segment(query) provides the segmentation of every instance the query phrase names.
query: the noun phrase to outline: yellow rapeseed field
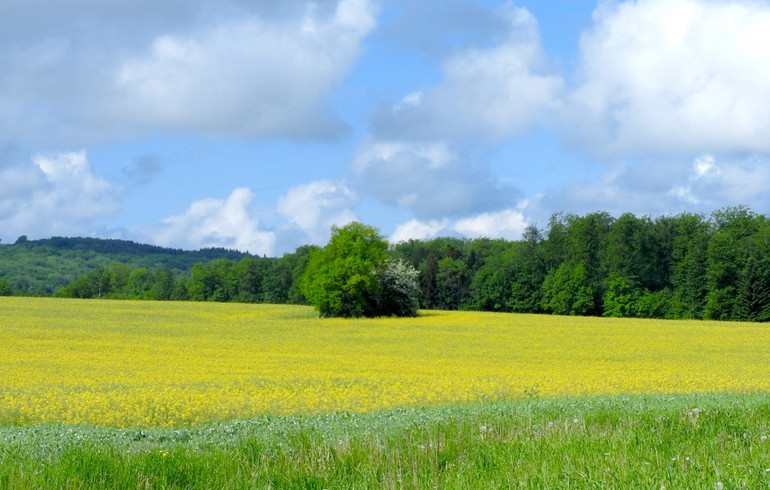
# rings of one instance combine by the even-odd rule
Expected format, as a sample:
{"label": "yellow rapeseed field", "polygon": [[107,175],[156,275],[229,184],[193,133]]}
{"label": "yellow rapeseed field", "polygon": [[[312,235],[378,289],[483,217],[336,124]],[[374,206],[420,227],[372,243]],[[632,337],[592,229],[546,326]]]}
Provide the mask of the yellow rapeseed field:
{"label": "yellow rapeseed field", "polygon": [[400,406],[433,405],[538,396],[563,396],[632,393],[686,393],[701,392],[770,393],[770,326],[760,324],[560,317],[469,312],[423,312],[415,319],[318,319],[311,308],[299,306],[0,298],[0,424],[50,422],[79,423],[112,426],[181,426],[269,413],[282,414],[373,410]]}

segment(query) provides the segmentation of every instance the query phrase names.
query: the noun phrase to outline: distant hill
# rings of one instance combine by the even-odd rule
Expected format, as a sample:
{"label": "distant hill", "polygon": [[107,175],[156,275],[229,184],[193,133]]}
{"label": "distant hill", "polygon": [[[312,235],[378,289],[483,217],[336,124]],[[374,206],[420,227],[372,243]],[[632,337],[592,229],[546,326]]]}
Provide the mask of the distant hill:
{"label": "distant hill", "polygon": [[47,239],[18,241],[14,244],[0,244],[0,279],[5,279],[13,290],[22,290],[31,295],[48,295],[82,275],[98,267],[117,262],[128,264],[133,268],[169,268],[175,271],[188,272],[195,263],[206,263],[216,259],[238,260],[254,256],[250,254],[222,248],[209,248],[193,251],[188,251],[138,243],[126,240],[72,237],[53,237]]}

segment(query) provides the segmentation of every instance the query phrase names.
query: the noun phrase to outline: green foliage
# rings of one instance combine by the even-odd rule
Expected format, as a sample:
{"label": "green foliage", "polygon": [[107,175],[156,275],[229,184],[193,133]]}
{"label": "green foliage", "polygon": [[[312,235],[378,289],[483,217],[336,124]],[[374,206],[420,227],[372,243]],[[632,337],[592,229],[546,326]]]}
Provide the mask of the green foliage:
{"label": "green foliage", "polygon": [[707,252],[709,239],[711,232],[709,223],[701,215],[683,214],[676,219],[675,230],[676,235],[672,252],[672,258],[674,263],[671,281],[674,291],[674,297],[672,303],[672,315],[678,318],[689,319],[698,319],[703,318],[703,312],[708,291],[707,270]]}
{"label": "green foliage", "polygon": [[561,315],[586,315],[594,306],[594,292],[590,285],[585,265],[581,263],[575,264],[564,263],[547,275],[542,288],[542,306],[545,311]]}
{"label": "green foliage", "polygon": [[758,231],[760,222],[755,214],[743,207],[721,209],[713,213],[712,220],[715,228],[710,238],[707,250],[707,270],[708,290],[704,314],[706,318],[721,320],[730,319],[736,308],[738,281],[745,266],[747,258],[747,252],[752,249],[752,238]]}
{"label": "green foliage", "polygon": [[426,261],[422,264],[421,275],[421,305],[426,308],[435,308],[438,303],[438,289],[436,283],[436,277],[438,270],[438,260],[435,254],[431,252],[428,255]]}
{"label": "green foliage", "polygon": [[282,303],[307,304],[307,300],[300,290],[300,279],[308,265],[310,253],[320,248],[316,246],[307,245],[298,248],[293,254],[286,254],[279,260],[272,262],[262,279],[262,301],[268,303]]}
{"label": "green foliage", "polygon": [[490,311],[540,312],[540,289],[545,278],[545,266],[542,256],[541,238],[537,229],[532,226],[524,235],[524,241],[511,244],[503,252],[487,257],[484,265],[473,277],[471,284],[471,297],[470,306],[474,309]]}
{"label": "green foliage", "polygon": [[737,293],[734,303],[732,318],[739,320],[765,322],[770,321],[770,258],[766,255],[757,256],[752,254],[748,259],[745,266],[740,275],[737,286]]}
{"label": "green foliage", "polygon": [[317,308],[322,317],[416,316],[419,303],[419,272],[402,259],[388,258],[386,251],[388,245],[378,230],[360,223],[354,222],[342,227],[333,227],[329,244],[324,248],[310,252],[307,263],[299,282],[299,288],[310,303]]}
{"label": "green foliage", "polygon": [[547,272],[547,253],[541,232],[534,226],[530,226],[525,231],[522,245],[514,248],[515,252],[514,270],[511,287],[511,295],[508,304],[509,311],[518,312],[538,313],[543,311],[541,306],[542,300],[542,288]]}
{"label": "green foliage", "polygon": [[0,296],[11,296],[13,291],[9,283],[6,279],[0,279]]}
{"label": "green foliage", "polygon": [[668,318],[671,310],[671,292],[668,288],[657,291],[647,291],[643,292],[636,302],[636,316],[643,318]]}
{"label": "green foliage", "polygon": [[474,309],[488,311],[507,311],[512,299],[512,288],[511,283],[517,276],[516,272],[515,253],[513,249],[509,249],[496,257],[492,257],[485,266],[480,269],[474,276],[471,285],[471,305]]}
{"label": "green foliage", "polygon": [[436,299],[436,307],[439,309],[450,310],[458,310],[464,306],[470,285],[471,277],[471,272],[464,261],[447,256],[438,261],[438,266],[435,278],[435,286],[437,290]]}
{"label": "green foliage", "polygon": [[180,295],[177,288],[181,288],[182,279],[177,280],[173,271],[167,268],[149,271],[144,268],[131,269],[127,264],[116,262],[105,266],[101,266],[81,276],[56,292],[57,297],[83,298],[138,299],[158,300],[187,299],[187,294]]}
{"label": "green foliage", "polygon": [[233,270],[236,264],[225,259],[218,259],[206,264],[197,263],[192,267],[191,274],[191,279],[188,285],[188,289],[191,301],[208,301],[227,302],[232,300],[237,293]]}
{"label": "green foliage", "polygon": [[638,303],[641,293],[634,281],[628,279],[617,273],[612,273],[608,279],[603,303],[604,309],[603,316],[612,317],[633,317],[637,316],[638,308]]}
{"label": "green foliage", "polygon": [[349,317],[376,316],[380,314],[377,301],[381,293],[381,286],[376,273],[385,267],[387,243],[378,230],[360,223],[354,222],[342,227],[333,227],[329,244],[324,248],[310,253],[308,265],[300,281],[300,289],[311,305],[315,306],[321,316]]}
{"label": "green foliage", "polygon": [[195,263],[206,263],[218,258],[225,258],[229,260],[239,260],[250,256],[244,253],[222,249],[205,249],[197,251],[185,251],[135,243],[130,241],[87,238],[70,238],[55,237],[47,239],[26,241],[17,245],[0,245],[0,277],[6,278],[15,294],[34,296],[49,296],[59,289],[80,277],[100,267],[108,267],[114,263],[124,264],[129,270],[144,268],[149,271],[157,269],[169,269],[177,276],[188,274]]}

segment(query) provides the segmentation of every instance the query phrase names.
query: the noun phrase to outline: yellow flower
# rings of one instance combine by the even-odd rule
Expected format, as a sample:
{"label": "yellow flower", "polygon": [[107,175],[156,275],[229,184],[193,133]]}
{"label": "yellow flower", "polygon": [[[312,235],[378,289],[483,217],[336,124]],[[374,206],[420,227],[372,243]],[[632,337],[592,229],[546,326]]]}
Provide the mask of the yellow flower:
{"label": "yellow flower", "polygon": [[567,317],[470,312],[429,312],[413,319],[318,319],[313,309],[303,306],[79,300],[2,297],[0,307],[0,422],[24,424],[50,422],[112,426],[180,426],[267,414],[369,411],[404,406],[439,405],[536,396],[565,396],[626,393],[770,392],[770,329],[761,324]]}

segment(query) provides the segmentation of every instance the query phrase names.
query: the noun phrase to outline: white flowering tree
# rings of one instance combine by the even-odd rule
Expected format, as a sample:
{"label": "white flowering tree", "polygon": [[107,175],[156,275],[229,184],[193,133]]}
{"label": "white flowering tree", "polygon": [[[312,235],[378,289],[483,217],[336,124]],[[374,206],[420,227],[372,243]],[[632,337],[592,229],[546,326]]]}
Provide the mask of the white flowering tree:
{"label": "white flowering tree", "polygon": [[379,314],[385,316],[416,316],[419,303],[420,288],[418,279],[419,273],[416,269],[402,260],[387,259],[383,268],[379,269],[376,273],[380,286],[380,292],[378,300],[378,306]]}

